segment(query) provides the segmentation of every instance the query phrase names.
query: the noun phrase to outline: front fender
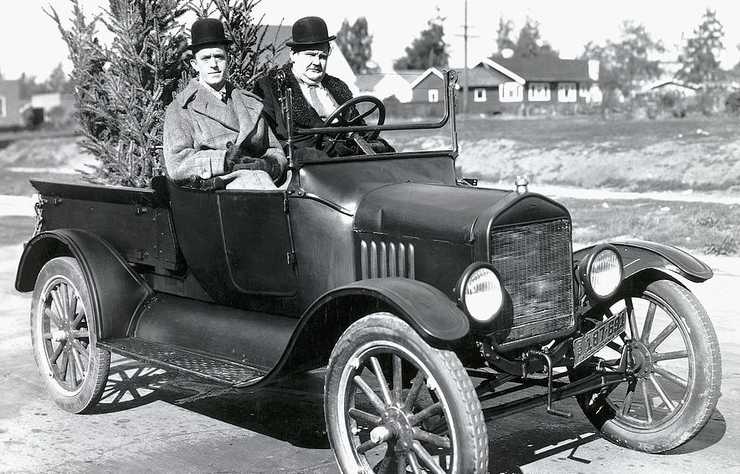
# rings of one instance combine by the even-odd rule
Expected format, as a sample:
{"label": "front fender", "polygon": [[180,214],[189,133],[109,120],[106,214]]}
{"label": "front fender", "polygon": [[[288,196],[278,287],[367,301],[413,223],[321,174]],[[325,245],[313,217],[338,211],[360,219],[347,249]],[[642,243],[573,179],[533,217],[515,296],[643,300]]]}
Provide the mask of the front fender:
{"label": "front fender", "polygon": [[362,280],[329,291],[316,300],[304,313],[281,359],[271,376],[325,365],[336,342],[347,327],[362,317],[375,312],[390,312],[407,322],[430,344],[437,347],[452,347],[469,333],[470,325],[467,317],[446,294],[426,283],[404,278],[383,278]]}
{"label": "front fender", "polygon": [[97,332],[98,340],[127,336],[130,323],[141,303],[153,292],[144,280],[129,267],[125,261],[112,246],[99,237],[87,231],[74,229],[59,229],[40,233],[30,240],[24,249],[17,272],[15,286],[19,292],[33,291],[38,274],[45,263],[56,256],[72,256],[79,262],[91,294],[91,299],[97,319]]}
{"label": "front fender", "polygon": [[[653,242],[634,240],[636,241],[608,242],[616,247],[622,258],[624,271],[624,281],[640,273],[651,271],[657,271],[668,275],[676,274],[692,282],[703,282],[713,277],[713,271],[708,265],[684,251],[672,246]],[[577,262],[591,251],[592,246],[574,252],[574,261]]]}

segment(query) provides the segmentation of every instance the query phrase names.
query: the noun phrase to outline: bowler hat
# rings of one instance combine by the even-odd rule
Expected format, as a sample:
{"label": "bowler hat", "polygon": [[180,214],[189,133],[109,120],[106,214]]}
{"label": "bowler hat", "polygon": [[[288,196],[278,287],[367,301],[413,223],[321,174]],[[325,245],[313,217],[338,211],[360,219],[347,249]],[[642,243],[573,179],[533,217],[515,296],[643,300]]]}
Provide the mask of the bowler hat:
{"label": "bowler hat", "polygon": [[219,20],[211,18],[202,18],[195,21],[191,28],[191,42],[190,49],[194,51],[203,47],[211,45],[225,45],[231,43],[225,36],[223,24]]}
{"label": "bowler hat", "polygon": [[333,35],[329,36],[327,26],[325,22],[322,18],[314,16],[309,16],[297,20],[292,27],[292,37],[291,41],[287,41],[286,45],[290,47],[301,46],[306,46],[317,45],[330,42],[337,37]]}

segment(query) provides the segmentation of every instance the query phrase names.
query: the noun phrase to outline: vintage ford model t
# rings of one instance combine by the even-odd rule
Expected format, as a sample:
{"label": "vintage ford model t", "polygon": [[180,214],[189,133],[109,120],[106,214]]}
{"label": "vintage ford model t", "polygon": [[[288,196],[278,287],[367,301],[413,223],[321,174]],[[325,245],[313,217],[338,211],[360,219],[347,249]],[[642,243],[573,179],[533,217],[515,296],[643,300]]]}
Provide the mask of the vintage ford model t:
{"label": "vintage ford model t", "polygon": [[[658,454],[685,443],[705,425],[720,396],[720,356],[717,339],[706,312],[682,281],[702,282],[712,277],[711,268],[679,249],[646,241],[612,242],[573,251],[571,218],[565,206],[528,190],[522,181],[515,190],[481,189],[456,176],[457,143],[454,112],[454,76],[446,76],[445,113],[439,122],[384,124],[384,106],[375,98],[358,97],[339,108],[336,118],[360,103],[370,103],[370,111],[313,129],[295,129],[292,136],[313,135],[324,144],[347,140],[361,151],[355,156],[292,158],[290,178],[284,189],[265,191],[188,189],[158,177],[149,190],[33,181],[40,195],[37,234],[26,244],[15,281],[18,291],[33,291],[31,322],[35,358],[55,403],[69,412],[86,413],[98,402],[107,379],[111,352],[233,386],[257,388],[289,375],[326,366],[324,402],[327,433],[339,466],[345,472],[486,472],[489,460],[486,420],[543,405],[551,415],[570,416],[552,403],[573,396],[602,436],[619,445]],[[451,145],[447,150],[375,153],[366,140],[385,130],[449,128]],[[359,122],[371,112],[379,115],[376,126]],[[289,93],[283,107],[288,120],[291,107]]]}

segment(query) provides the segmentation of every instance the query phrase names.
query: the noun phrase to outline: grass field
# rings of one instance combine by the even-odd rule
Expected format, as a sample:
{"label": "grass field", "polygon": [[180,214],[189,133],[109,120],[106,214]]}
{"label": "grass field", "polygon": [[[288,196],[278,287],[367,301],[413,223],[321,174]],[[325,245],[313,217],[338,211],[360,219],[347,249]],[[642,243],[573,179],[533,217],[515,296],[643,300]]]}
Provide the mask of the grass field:
{"label": "grass field", "polygon": [[[561,117],[548,119],[468,119],[457,124],[460,149],[458,165],[465,176],[472,176],[491,181],[512,182],[517,175],[526,175],[534,183],[566,185],[589,188],[610,188],[634,191],[653,190],[720,190],[740,192],[740,117],[700,118],[649,121],[633,120],[605,120],[595,117]],[[404,132],[393,136],[390,140],[401,149],[442,146],[448,141],[442,132],[433,136]]]}

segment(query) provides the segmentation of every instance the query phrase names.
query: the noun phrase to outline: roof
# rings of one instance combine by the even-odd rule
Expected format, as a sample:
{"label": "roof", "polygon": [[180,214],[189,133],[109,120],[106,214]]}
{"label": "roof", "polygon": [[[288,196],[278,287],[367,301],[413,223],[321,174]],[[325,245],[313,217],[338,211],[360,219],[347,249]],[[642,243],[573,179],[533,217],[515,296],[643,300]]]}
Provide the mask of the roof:
{"label": "roof", "polygon": [[370,91],[374,90],[375,86],[382,80],[385,74],[379,73],[370,73],[366,74],[357,74],[356,85],[360,91]]}
{"label": "roof", "polygon": [[394,72],[404,79],[411,85],[421,74],[425,73],[425,70],[407,69],[409,70],[395,70]]}
{"label": "roof", "polygon": [[440,79],[443,79],[444,77],[443,73],[435,67],[430,67],[425,71],[416,77],[416,78],[411,84],[411,88],[414,88],[420,83],[428,76],[432,73]]}
{"label": "roof", "polygon": [[480,63],[496,69],[500,68],[499,72],[509,71],[529,82],[535,82],[592,81],[589,75],[588,60],[577,60],[563,59],[551,57],[536,57],[534,58],[507,58],[485,59]]}
{"label": "roof", "polygon": [[[468,68],[468,87],[495,87],[499,85],[503,82],[500,77],[492,73],[489,68],[484,68]],[[464,68],[456,69],[458,76],[458,84],[462,85],[464,70]]]}

